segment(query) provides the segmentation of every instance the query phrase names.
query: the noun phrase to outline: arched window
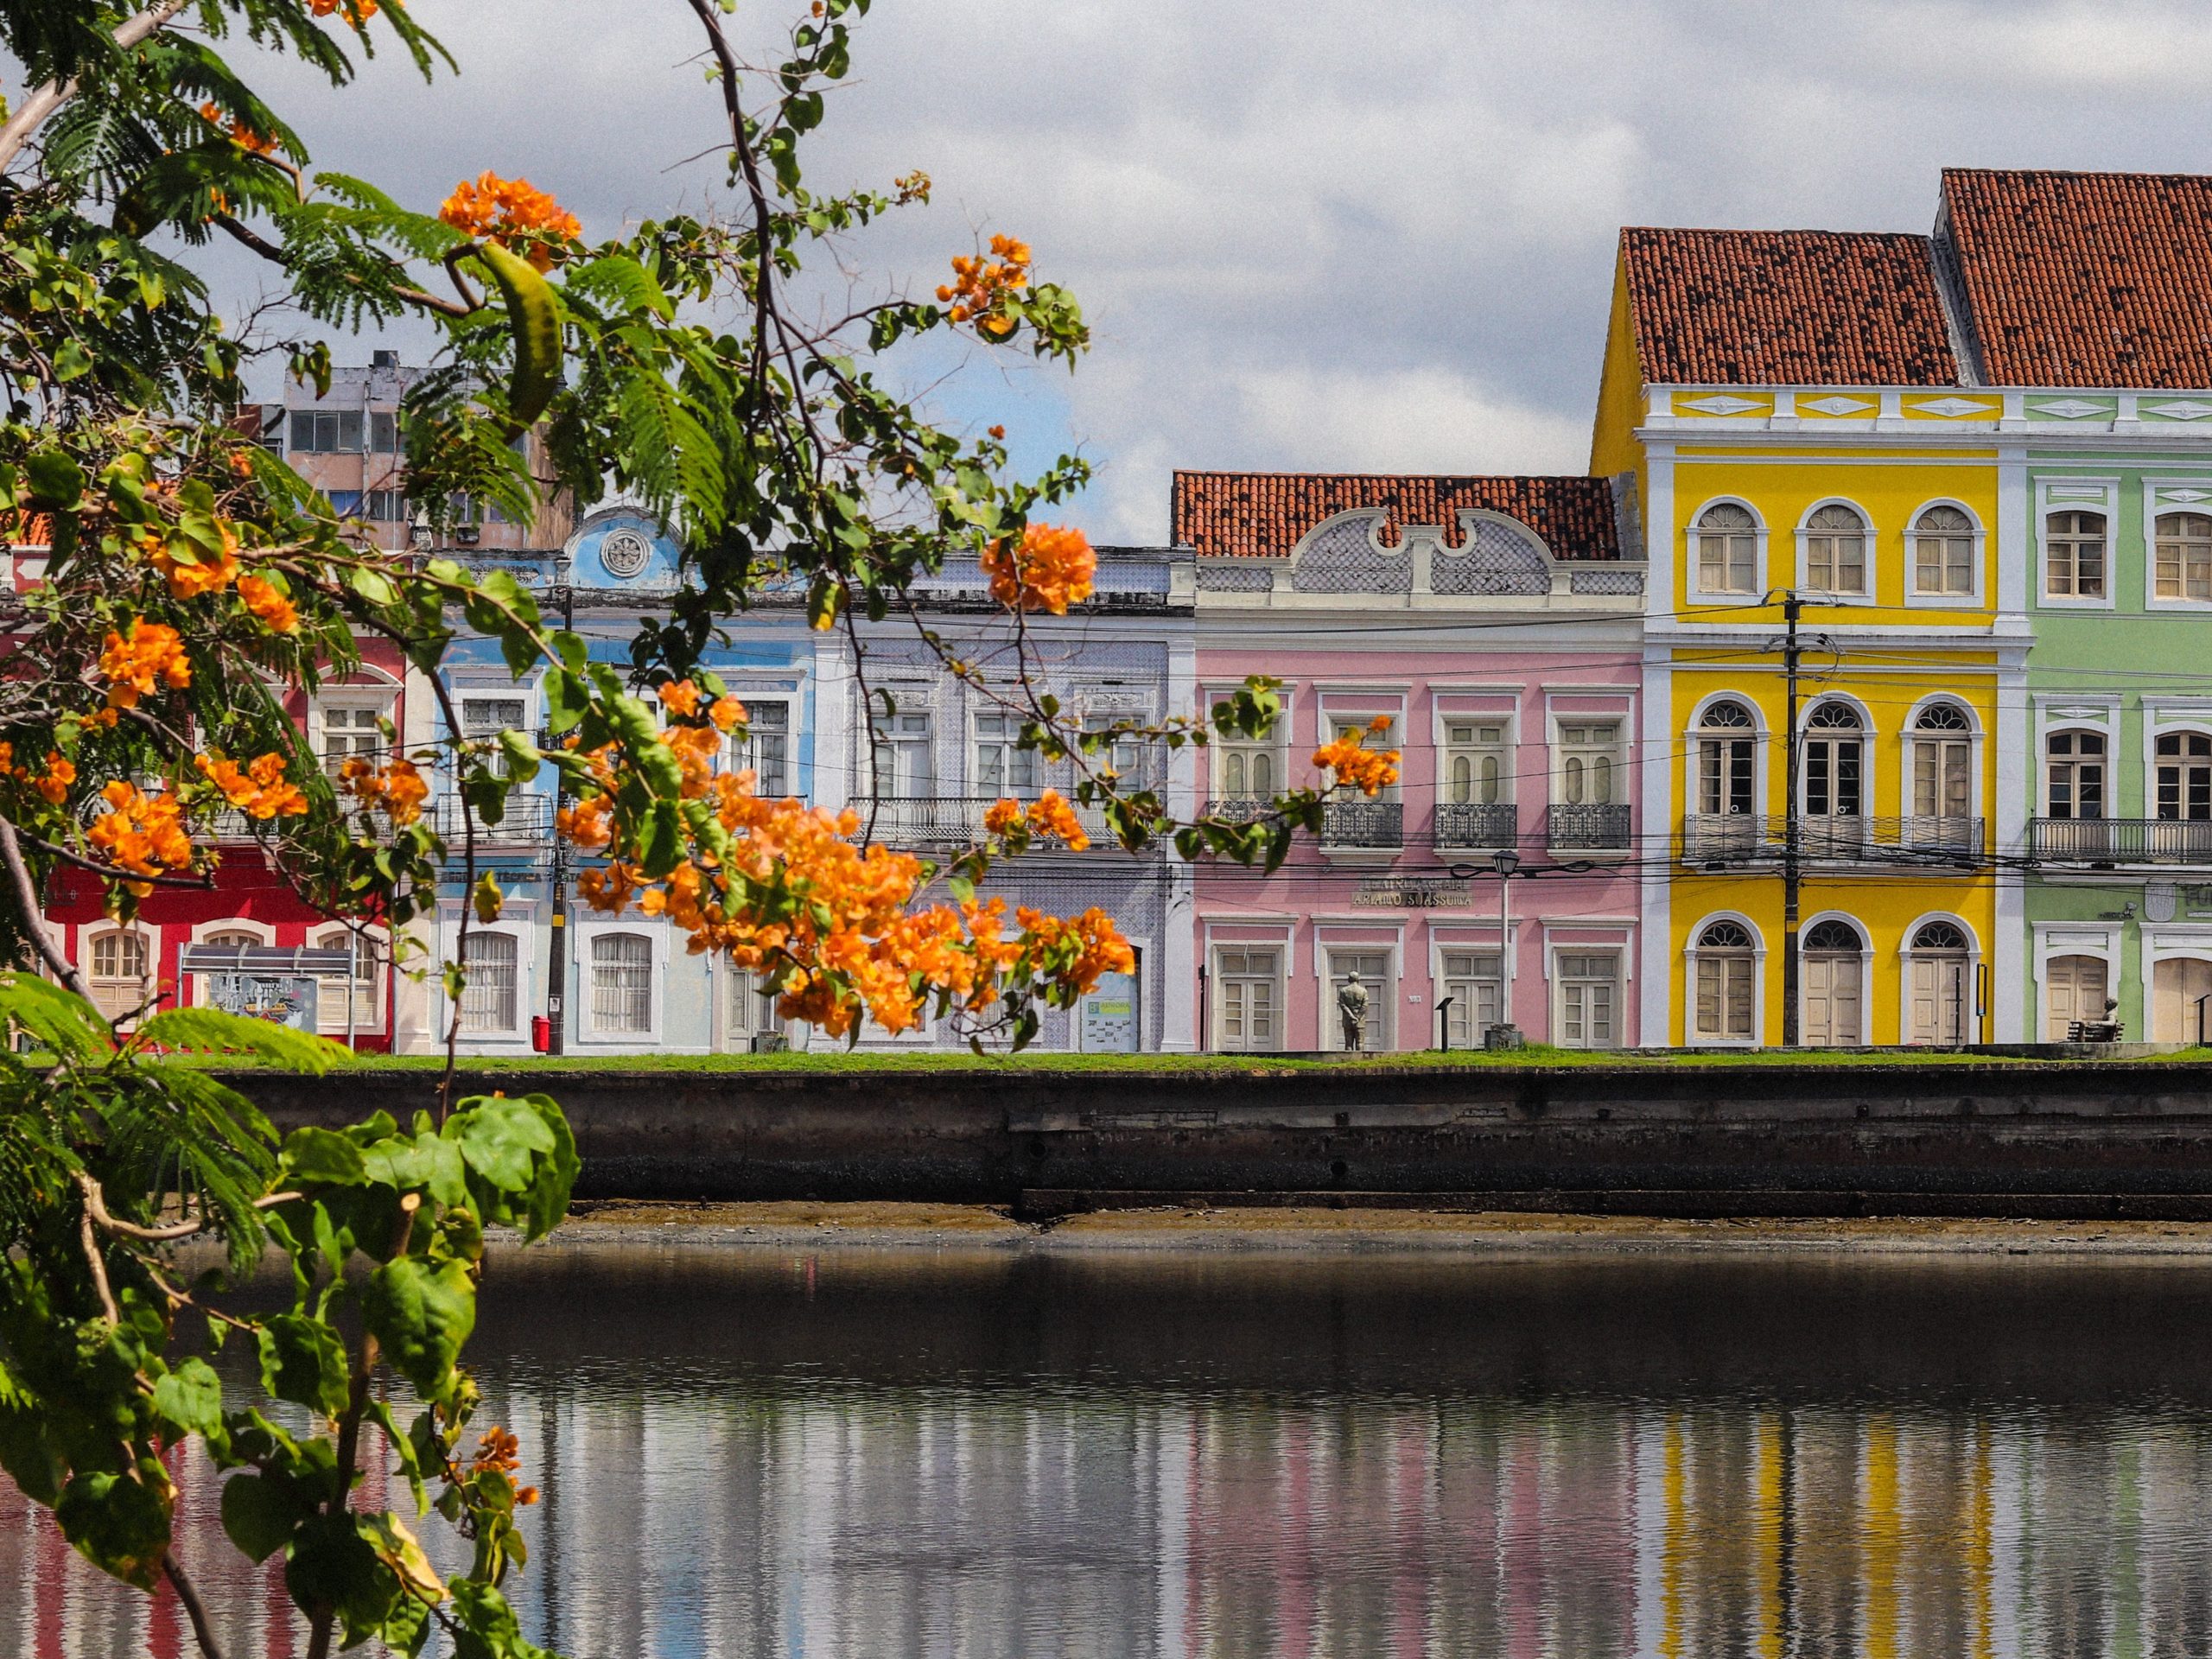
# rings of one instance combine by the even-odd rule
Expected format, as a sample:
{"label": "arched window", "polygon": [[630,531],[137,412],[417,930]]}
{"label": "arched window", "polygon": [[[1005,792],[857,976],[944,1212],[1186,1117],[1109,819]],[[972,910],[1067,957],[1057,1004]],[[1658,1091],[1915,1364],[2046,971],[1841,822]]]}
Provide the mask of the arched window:
{"label": "arched window", "polygon": [[1719,503],[1707,509],[1699,518],[1696,531],[1698,582],[1700,591],[1711,594],[1750,594],[1757,591],[1757,522],[1745,507],[1732,503]]}
{"label": "arched window", "polygon": [[2160,820],[2190,822],[2212,819],[2212,737],[2196,731],[2162,734],[2156,741],[2155,797],[2157,816]]}
{"label": "arched window", "polygon": [[1962,709],[1949,702],[1936,702],[1923,709],[1915,720],[1910,747],[1913,835],[1915,844],[1970,844],[1974,838],[1970,823],[1973,797],[1971,722]]}
{"label": "arched window", "polygon": [[1955,1045],[1966,1040],[1974,1019],[1968,938],[1955,923],[1939,919],[1923,924],[1912,936],[1907,976],[1906,1039],[1912,1044]]}
{"label": "arched window", "polygon": [[1808,715],[1802,753],[1802,811],[1814,823],[1808,825],[1814,852],[1840,850],[1830,844],[1840,837],[1850,846],[1857,845],[1864,807],[1864,723],[1857,709],[1849,703],[1833,700],[1816,704]]}
{"label": "arched window", "polygon": [[2107,520],[2102,513],[2081,511],[2054,512],[2047,516],[2045,531],[2046,594],[2049,597],[2101,599],[2106,596]]}
{"label": "arched window", "polygon": [[463,1032],[484,1034],[499,1034],[513,1033],[518,1026],[518,946],[514,934],[473,929],[467,934],[461,958],[467,978],[461,1001],[460,1022]]}
{"label": "arched window", "polygon": [[644,933],[606,932],[593,938],[590,968],[592,1025],[594,1033],[641,1034],[652,1029],[652,940]]}
{"label": "arched window", "polygon": [[382,1027],[381,974],[383,943],[374,935],[342,926],[328,928],[314,938],[316,949],[346,950],[353,953],[353,973],[322,976],[318,1005],[318,1024],[324,1033],[336,1035]]}
{"label": "arched window", "polygon": [[148,936],[136,928],[111,930],[94,936],[90,942],[88,981],[94,1003],[110,1021],[121,1020],[138,1010],[151,995],[151,953]]}
{"label": "arched window", "polygon": [[1722,699],[1708,706],[1703,715],[1697,742],[1699,812],[1709,817],[1745,816],[1754,810],[1754,719],[1747,706],[1732,699]]}
{"label": "arched window", "polygon": [[1957,925],[1942,919],[1925,923],[1914,935],[1912,947],[1916,951],[1965,952],[1969,947],[1967,937]]}
{"label": "arched window", "polygon": [[2158,516],[2155,526],[2155,594],[2161,599],[2212,601],[2212,516],[2198,512],[2172,512]]}
{"label": "arched window", "polygon": [[2086,731],[2060,731],[2047,737],[2046,812],[2054,820],[2099,820],[2104,817],[2107,743],[2103,734]]}
{"label": "arched window", "polygon": [[1800,975],[1802,1007],[1801,1033],[1804,1042],[1814,1046],[1855,1046],[1865,1043],[1863,938],[1850,923],[1832,917],[1816,923],[1802,935]]}
{"label": "arched window", "polygon": [[1924,509],[1914,524],[1914,593],[1920,596],[1968,596],[1974,588],[1973,524],[1965,513],[1955,506],[1939,505]]}
{"label": "arched window", "polygon": [[1867,525],[1857,511],[1840,504],[1829,504],[1816,510],[1807,522],[1806,542],[1807,587],[1816,592],[1844,595],[1861,595],[1866,592],[1866,558]]}
{"label": "arched window", "polygon": [[1721,918],[1707,925],[1699,934],[1694,950],[1695,970],[1694,1036],[1700,1040],[1748,1042],[1755,1039],[1756,979],[1757,963],[1751,934],[1738,922]]}

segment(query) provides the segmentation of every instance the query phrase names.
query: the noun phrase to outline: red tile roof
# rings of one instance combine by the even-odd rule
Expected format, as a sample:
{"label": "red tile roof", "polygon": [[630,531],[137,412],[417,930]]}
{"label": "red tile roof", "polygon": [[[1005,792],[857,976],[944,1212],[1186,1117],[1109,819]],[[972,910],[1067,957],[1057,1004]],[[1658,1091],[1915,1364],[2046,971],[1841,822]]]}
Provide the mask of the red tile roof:
{"label": "red tile roof", "polygon": [[1686,230],[1630,227],[1623,230],[1621,248],[1643,375],[1649,385],[1955,385],[1958,374],[1927,238],[1894,233]]}
{"label": "red tile roof", "polygon": [[1580,476],[1459,476],[1177,471],[1172,486],[1172,518],[1174,543],[1195,548],[1201,556],[1287,556],[1300,537],[1327,518],[1351,508],[1380,507],[1389,513],[1383,540],[1395,543],[1407,524],[1443,525],[1447,546],[1463,544],[1458,514],[1461,509],[1489,509],[1528,524],[1560,559],[1618,559],[1611,486],[1605,479]]}
{"label": "red tile roof", "polygon": [[1994,385],[2202,390],[2212,387],[2212,177],[2177,175],[1946,169],[1942,184],[1948,251],[1954,253],[1986,380]]}

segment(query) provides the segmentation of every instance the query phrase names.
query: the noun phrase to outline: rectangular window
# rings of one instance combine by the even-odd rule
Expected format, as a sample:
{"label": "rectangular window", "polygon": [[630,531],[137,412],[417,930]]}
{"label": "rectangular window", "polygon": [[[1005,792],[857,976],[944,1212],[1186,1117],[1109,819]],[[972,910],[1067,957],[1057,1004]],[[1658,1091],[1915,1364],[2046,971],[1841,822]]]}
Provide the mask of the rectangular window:
{"label": "rectangular window", "polygon": [[1700,952],[1696,958],[1696,1035],[1700,1039],[1721,1040],[1750,1040],[1753,1035],[1755,959],[1750,956]]}
{"label": "rectangular window", "polygon": [[360,512],[370,521],[379,523],[405,523],[408,518],[407,505],[404,493],[398,490],[380,489],[365,492]]}
{"label": "rectangular window", "polygon": [[1446,724],[1443,774],[1445,799],[1454,804],[1496,804],[1510,801],[1510,768],[1505,727],[1502,721],[1453,722]]}
{"label": "rectangular window", "polygon": [[382,952],[378,939],[341,928],[329,930],[314,940],[314,949],[353,950],[353,974],[321,976],[317,1023],[323,1034],[341,1037],[350,1029],[357,1033],[381,1027],[384,1007],[378,994]]}
{"label": "rectangular window", "polygon": [[2070,511],[2049,513],[2045,523],[2046,595],[2052,597],[2101,599],[2106,594],[2106,517],[2097,512]]}
{"label": "rectangular window", "polygon": [[1217,1049],[1226,1052],[1272,1052],[1282,1049],[1281,954],[1276,949],[1227,949],[1217,954],[1214,994]]}
{"label": "rectangular window", "polygon": [[[1378,716],[1332,716],[1327,722],[1329,733],[1333,739],[1359,738],[1366,749],[1374,752],[1385,752],[1400,749],[1394,717],[1383,716],[1389,722],[1379,731],[1374,728],[1374,721]],[[1399,798],[1399,789],[1395,784],[1382,788],[1379,798],[1393,800]]]}
{"label": "rectangular window", "polygon": [[1382,1052],[1391,1046],[1391,1014],[1396,993],[1387,951],[1335,950],[1329,952],[1329,972],[1325,989],[1324,1048],[1344,1049],[1344,1044],[1339,997],[1356,974],[1367,995],[1361,1046],[1365,1052]]}
{"label": "rectangular window", "polygon": [[2155,522],[2155,592],[2158,598],[2200,601],[2212,601],[2212,515],[2181,512],[2161,514]]}
{"label": "rectangular window", "polygon": [[927,713],[902,713],[873,718],[874,791],[879,798],[926,798],[934,795],[931,718]]}
{"label": "rectangular window", "polygon": [[369,418],[370,448],[372,453],[391,454],[399,451],[398,430],[396,414],[390,411],[371,411]]}
{"label": "rectangular window", "polygon": [[1969,815],[1971,795],[1970,772],[1971,745],[1966,741],[1955,739],[1916,738],[1913,742],[1914,815],[1923,818],[1963,819]]}
{"label": "rectangular window", "polygon": [[976,718],[975,795],[995,798],[1010,795],[1023,799],[1033,798],[1037,789],[1037,751],[1019,747],[1022,722],[1017,716],[1001,712],[979,714]]}
{"label": "rectangular window", "polygon": [[755,773],[755,793],[763,798],[783,799],[791,794],[790,760],[790,704],[781,702],[744,702],[747,713],[747,732],[743,738],[732,737],[729,763],[732,769],[752,769]]}
{"label": "rectangular window", "polygon": [[779,998],[775,993],[760,991],[756,976],[741,969],[726,967],[723,976],[727,984],[727,1032],[725,1047],[733,1052],[748,1052],[755,1046],[755,1038],[784,1035],[786,1027],[777,1010]]}
{"label": "rectangular window", "polygon": [[291,449],[296,453],[359,452],[363,448],[363,411],[357,410],[298,410],[291,413]]}
{"label": "rectangular window", "polygon": [[527,700],[521,697],[470,696],[461,700],[462,735],[473,739],[493,738],[505,730],[524,731],[527,710]]}
{"label": "rectangular window", "polygon": [[[1139,790],[1149,785],[1151,747],[1141,738],[1122,734],[1104,747],[1086,753],[1087,763],[1095,769],[1110,768],[1122,787]],[[1102,734],[1134,717],[1096,712],[1084,717],[1084,730]]]}
{"label": "rectangular window", "polygon": [[1478,1047],[1488,1027],[1502,1022],[1503,985],[1497,953],[1451,952],[1443,956],[1444,995],[1451,999],[1444,1014],[1447,1039],[1452,1047]]}
{"label": "rectangular window", "polygon": [[1618,1047],[1619,957],[1614,951],[1561,955],[1557,958],[1559,1041],[1562,1047],[1598,1049]]}
{"label": "rectangular window", "polygon": [[96,936],[90,944],[89,984],[94,1003],[109,1021],[121,1020],[138,1010],[151,994],[150,957],[147,935],[135,930],[116,930]]}
{"label": "rectangular window", "polygon": [[1226,743],[1217,746],[1212,794],[1216,802],[1265,802],[1273,798],[1278,788],[1280,765],[1275,749],[1263,743]]}
{"label": "rectangular window", "polygon": [[590,967],[590,988],[593,1029],[597,1033],[637,1035],[650,1033],[652,1025],[652,939],[643,933],[601,933],[593,938]]}
{"label": "rectangular window", "polygon": [[518,1026],[518,946],[514,934],[473,930],[467,936],[461,961],[467,976],[461,1000],[460,1021],[462,1031],[482,1034],[512,1033]]}
{"label": "rectangular window", "polygon": [[1571,804],[1613,803],[1619,798],[1618,760],[1620,727],[1618,722],[1562,724],[1559,728],[1560,756],[1558,801]]}
{"label": "rectangular window", "polygon": [[385,740],[379,722],[383,711],[380,706],[366,704],[323,704],[317,709],[316,742],[326,772],[334,778],[340,774],[347,758],[357,756],[373,760],[384,752]]}

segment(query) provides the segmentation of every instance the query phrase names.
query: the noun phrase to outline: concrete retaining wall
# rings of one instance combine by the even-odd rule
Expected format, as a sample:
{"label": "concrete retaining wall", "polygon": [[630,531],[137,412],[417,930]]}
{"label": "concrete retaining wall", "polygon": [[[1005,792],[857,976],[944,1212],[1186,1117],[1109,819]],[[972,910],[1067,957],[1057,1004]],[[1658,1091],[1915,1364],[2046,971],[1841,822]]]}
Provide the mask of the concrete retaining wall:
{"label": "concrete retaining wall", "polygon": [[[585,1195],[671,1198],[899,1198],[1018,1203],[1048,1210],[1213,1193],[1421,1194],[1527,1207],[1711,1213],[1956,1212],[2212,1216],[2212,1066],[2079,1063],[2047,1066],[1962,1065],[1805,1067],[1379,1069],[1274,1073],[1007,1072],[468,1074],[471,1090],[548,1091],[569,1111],[585,1154]],[[251,1073],[232,1077],[283,1125],[353,1122],[380,1108],[404,1119],[431,1097],[429,1074],[390,1071],[319,1080]]]}

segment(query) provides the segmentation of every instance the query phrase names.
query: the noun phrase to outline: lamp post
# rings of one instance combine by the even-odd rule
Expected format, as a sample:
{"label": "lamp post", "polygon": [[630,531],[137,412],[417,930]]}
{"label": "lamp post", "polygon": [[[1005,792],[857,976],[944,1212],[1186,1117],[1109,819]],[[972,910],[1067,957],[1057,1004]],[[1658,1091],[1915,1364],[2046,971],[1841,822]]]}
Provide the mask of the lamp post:
{"label": "lamp post", "polygon": [[1520,860],[1517,849],[1504,848],[1494,852],[1493,867],[1500,882],[1500,911],[1498,1027],[1510,1031],[1515,1026],[1510,1003],[1511,965],[1509,904],[1510,880],[1517,871]]}

